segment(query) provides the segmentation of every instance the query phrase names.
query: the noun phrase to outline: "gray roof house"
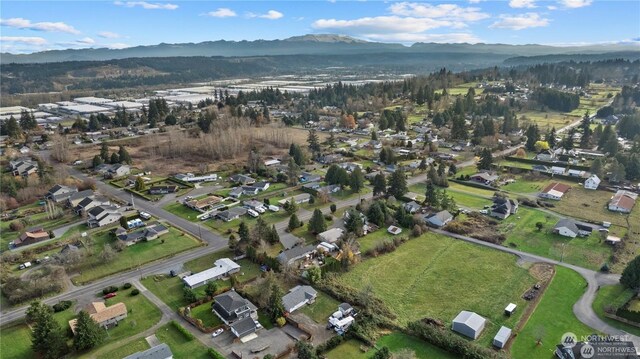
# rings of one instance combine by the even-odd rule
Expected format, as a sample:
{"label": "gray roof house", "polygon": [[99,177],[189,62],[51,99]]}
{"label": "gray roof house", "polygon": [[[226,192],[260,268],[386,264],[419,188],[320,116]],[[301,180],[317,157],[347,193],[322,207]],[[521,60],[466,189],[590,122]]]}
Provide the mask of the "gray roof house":
{"label": "gray roof house", "polygon": [[258,329],[256,322],[253,318],[249,317],[244,318],[230,325],[230,330],[237,338],[241,338],[256,332]]}
{"label": "gray roof house", "polygon": [[87,224],[90,228],[101,227],[118,221],[122,215],[120,212],[118,212],[116,207],[108,205],[101,205],[93,208],[87,212],[88,215]]}
{"label": "gray roof house", "polygon": [[130,166],[123,164],[115,164],[109,169],[108,169],[104,175],[105,178],[117,178],[125,176],[129,174],[131,169],[130,170]]}
{"label": "gray roof house", "polygon": [[256,306],[248,300],[244,298],[232,289],[224,293],[214,297],[214,302],[212,306],[212,310],[225,324],[229,325],[243,319],[248,318],[255,320],[258,318]]}
{"label": "gray roof house", "polygon": [[494,197],[493,202],[494,203],[491,208],[490,215],[495,218],[505,219],[511,215],[517,213],[519,204],[517,200],[499,197]]}
{"label": "gray roof house", "polygon": [[325,242],[330,243],[334,243],[338,241],[343,235],[345,231],[341,228],[332,228],[318,234],[318,239]]}
{"label": "gray roof house", "polygon": [[[153,240],[169,232],[168,228],[160,224],[156,224],[130,233],[119,231],[116,232],[117,238],[125,242],[127,246],[132,245],[141,241],[146,241]],[[123,229],[120,226],[119,229]]]}
{"label": "gray roof house", "polygon": [[306,304],[312,304],[315,300],[317,296],[317,291],[309,286],[304,285],[300,285],[291,289],[287,294],[282,297],[282,299],[286,312],[291,313],[298,309]]}
{"label": "gray roof house", "polygon": [[281,264],[286,265],[290,265],[296,261],[300,259],[304,258],[314,252],[317,248],[313,245],[306,246],[297,246],[284,251],[279,254],[277,258]]}
{"label": "gray roof house", "polygon": [[560,235],[567,237],[574,238],[578,236],[589,236],[593,230],[592,227],[584,225],[575,221],[571,219],[560,219],[553,228],[553,232]]}
{"label": "gray roof house", "polygon": [[512,331],[509,327],[502,326],[496,335],[493,340],[493,345],[498,348],[502,349],[505,346],[511,335]]}
{"label": "gray roof house", "polygon": [[480,335],[486,324],[486,319],[477,314],[473,312],[466,311],[462,311],[454,318],[452,326],[452,330],[456,332],[472,339],[477,339]]}
{"label": "gray roof house", "polygon": [[230,177],[229,176],[229,181],[243,185],[248,185],[252,184],[256,182],[252,177],[245,175],[241,174],[237,174]]}
{"label": "gray roof house", "polygon": [[405,203],[404,208],[408,213],[413,214],[417,212],[421,209],[422,206],[416,202],[414,201],[410,201],[412,202]]}
{"label": "gray roof house", "polygon": [[448,223],[453,219],[453,215],[447,211],[445,210],[444,210],[437,213],[433,213],[426,216],[424,218],[427,223],[428,224],[438,228],[444,226]]}
{"label": "gray roof house", "polygon": [[55,203],[59,203],[65,201],[74,193],[78,192],[77,188],[57,184],[49,190],[45,196],[45,198],[49,199],[55,202]]}
{"label": "gray roof house", "polygon": [[233,207],[229,209],[221,212],[219,212],[216,216],[216,217],[226,222],[228,222],[237,219],[241,216],[246,214],[247,213],[247,209],[246,208],[238,207]]}
{"label": "gray roof house", "polygon": [[90,197],[93,198],[95,194],[93,190],[89,189],[83,191],[72,193],[67,199],[66,204],[68,207],[75,208],[80,202],[86,198]]}
{"label": "gray roof house", "polygon": [[168,345],[164,343],[155,346],[149,349],[132,354],[123,359],[173,359],[173,355]]}

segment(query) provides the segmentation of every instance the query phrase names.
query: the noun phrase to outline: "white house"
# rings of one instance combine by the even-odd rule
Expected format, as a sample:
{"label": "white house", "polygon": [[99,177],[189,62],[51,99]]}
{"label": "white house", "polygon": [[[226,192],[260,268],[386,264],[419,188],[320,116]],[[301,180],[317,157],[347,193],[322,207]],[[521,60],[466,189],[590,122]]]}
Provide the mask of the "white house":
{"label": "white house", "polygon": [[216,280],[239,271],[241,266],[228,258],[222,258],[215,261],[214,267],[198,273],[183,278],[184,283],[191,288],[194,288],[206,284],[207,282]]}
{"label": "white house", "polygon": [[331,243],[331,244],[336,242],[343,236],[344,232],[345,231],[341,228],[332,228],[328,230],[318,234],[319,241],[320,240],[324,242]]}
{"label": "white house", "polygon": [[587,189],[596,190],[601,182],[601,181],[597,175],[593,174],[590,177],[585,180],[584,184],[584,188]]}
{"label": "white house", "polygon": [[554,227],[553,230],[554,233],[567,237],[574,238],[578,236],[587,236],[591,234],[592,228],[588,226],[583,225],[574,221],[570,219],[560,219]]}
{"label": "white house", "polygon": [[286,312],[291,313],[298,309],[306,304],[313,304],[317,296],[317,291],[311,287],[306,285],[302,285],[292,288],[287,294],[282,297],[282,301]]}
{"label": "white house", "polygon": [[619,212],[624,213],[630,213],[635,204],[638,196],[637,194],[629,191],[623,190],[618,190],[609,203],[608,208],[611,211]]}

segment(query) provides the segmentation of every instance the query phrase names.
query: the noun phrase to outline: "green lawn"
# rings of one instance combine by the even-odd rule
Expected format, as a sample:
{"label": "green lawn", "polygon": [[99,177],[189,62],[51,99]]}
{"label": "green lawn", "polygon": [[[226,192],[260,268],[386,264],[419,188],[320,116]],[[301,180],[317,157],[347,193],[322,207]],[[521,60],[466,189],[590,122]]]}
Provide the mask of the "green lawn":
{"label": "green lawn", "polygon": [[[254,218],[248,215],[244,215],[238,220],[227,222],[217,219],[211,219],[202,222],[204,226],[209,227],[223,235],[226,235],[230,230],[235,232],[242,221],[251,227],[257,222],[257,218]],[[286,220],[289,216],[282,208],[279,212],[274,212],[267,210],[264,214],[260,214],[260,216],[266,223],[270,225]],[[276,203],[275,199],[272,203]]]}
{"label": "green lawn", "polygon": [[93,236],[93,246],[97,254],[89,258],[87,265],[82,269],[80,274],[73,278],[74,283],[79,284],[88,282],[119,272],[135,268],[152,261],[158,260],[163,258],[201,245],[201,243],[190,235],[185,234],[177,229],[169,226],[169,233],[162,236],[158,239],[146,242],[141,242],[125,248],[122,252],[118,252],[113,260],[108,263],[104,263],[100,257],[99,253],[103,250],[105,244],[111,244],[117,240],[111,235],[107,231],[99,233]]}
{"label": "green lawn", "polygon": [[374,258],[365,260],[340,277],[341,281],[350,286],[359,289],[371,284],[376,296],[385,302],[396,315],[398,324],[405,325],[409,322],[426,317],[438,318],[449,323],[462,310],[474,311],[490,320],[487,328],[479,340],[482,345],[488,345],[501,324],[513,328],[519,319],[520,315],[507,318],[503,314],[504,307],[511,302],[518,304],[522,313],[527,305],[520,297],[535,281],[526,269],[517,266],[515,257],[504,253],[431,233],[412,239],[400,246],[396,251]]}
{"label": "green lawn", "polygon": [[35,353],[31,350],[31,331],[24,323],[14,326],[0,328],[0,356],[4,359],[21,359],[34,358],[36,357]]}
{"label": "green lawn", "polygon": [[[381,228],[365,236],[358,238],[358,242],[360,245],[360,250],[362,254],[369,250],[374,248],[381,243],[393,240],[395,236],[387,232],[386,228]],[[403,232],[399,236],[405,235],[409,233],[409,230],[403,228]]]}
{"label": "green lawn", "polygon": [[165,343],[169,346],[173,354],[173,357],[177,359],[185,358],[194,359],[209,359],[211,358],[208,352],[208,348],[196,339],[191,340],[187,340],[182,333],[177,330],[172,324],[168,324],[159,328],[156,335],[160,342]]}
{"label": "green lawn", "polygon": [[393,354],[403,349],[408,349],[413,351],[418,359],[452,359],[457,357],[433,345],[411,336],[399,332],[395,332],[381,337],[376,343],[378,347],[387,346]]}
{"label": "green lawn", "polygon": [[[500,222],[499,228],[508,238],[502,245],[512,247],[514,243],[516,249],[539,255],[596,270],[609,260],[613,249],[601,240],[598,233],[594,233],[588,237],[578,237],[573,239],[550,233],[553,227],[559,219],[553,215],[534,209],[520,207],[518,213]],[[537,222],[542,222],[545,227],[539,232],[535,226]]]}
{"label": "green lawn", "polygon": [[353,339],[349,339],[330,351],[325,354],[326,358],[331,359],[366,359],[376,351],[373,350],[369,350],[368,355],[360,349],[363,343],[357,340]]}
{"label": "green lawn", "polygon": [[214,327],[223,324],[221,320],[212,312],[211,307],[211,302],[207,302],[195,307],[191,309],[191,317],[196,318],[202,320],[204,327]]}
{"label": "green lawn", "polygon": [[588,190],[583,188],[576,184],[572,186],[572,189],[562,197],[561,201],[552,201],[556,206],[552,210],[574,218],[594,221],[600,223],[604,220],[616,225],[626,227],[627,223],[626,218],[629,215],[624,215],[620,213],[609,211],[606,207],[613,194],[612,192],[597,190]]}
{"label": "green lawn", "polygon": [[613,326],[628,332],[629,333],[635,335],[640,336],[640,328],[623,323],[613,319],[608,318],[604,316],[604,310],[606,306],[610,306],[614,308],[618,308],[625,304],[634,296],[634,292],[629,289],[625,289],[622,285],[618,284],[616,285],[604,286],[599,289],[597,293],[596,298],[593,303],[593,308],[597,315],[604,321]]}
{"label": "green lawn", "polygon": [[123,358],[134,353],[146,350],[150,348],[149,344],[147,342],[144,338],[143,338],[127,343],[120,347],[104,353],[96,357],[99,359],[106,359]]}
{"label": "green lawn", "polygon": [[[46,212],[38,213],[25,217],[29,222],[31,224],[25,225],[25,229],[32,227],[41,227],[47,231],[54,229],[79,220],[79,217],[73,215],[67,211],[66,214],[59,218],[55,219],[48,219]],[[0,237],[0,250],[4,250],[8,248],[10,242],[16,240],[21,233],[13,231],[9,228],[11,223],[15,221],[19,221],[22,219],[16,219],[12,220],[4,220],[0,221],[0,233],[3,233]],[[33,207],[29,206],[27,207],[31,208]]]}
{"label": "green lawn", "polygon": [[338,308],[339,302],[332,297],[328,295],[321,291],[318,291],[318,295],[314,303],[310,305],[306,305],[299,310],[302,313],[306,315],[318,323],[326,323],[328,319]]}
{"label": "green lawn", "polygon": [[[457,205],[474,209],[482,209],[485,205],[493,203],[489,198],[492,197],[495,191],[488,190],[464,185],[459,183],[449,182],[449,187],[446,188],[447,194],[453,197]],[[426,185],[421,183],[420,184],[416,184],[409,187],[411,191],[420,194],[424,194],[426,190]]]}
{"label": "green lawn", "polygon": [[[553,358],[553,351],[564,333],[569,332],[575,333],[578,337],[593,334],[593,330],[582,323],[576,318],[573,312],[573,306],[584,292],[586,283],[579,274],[569,269],[558,266],[554,277],[537,307],[524,328],[515,338],[511,349],[512,357],[516,359],[542,358],[547,359]],[[537,346],[537,341],[540,337],[543,342]]]}
{"label": "green lawn", "polygon": [[181,203],[177,202],[173,202],[164,206],[163,209],[182,218],[192,221],[197,221],[199,220],[195,217],[201,213],[188,207]]}

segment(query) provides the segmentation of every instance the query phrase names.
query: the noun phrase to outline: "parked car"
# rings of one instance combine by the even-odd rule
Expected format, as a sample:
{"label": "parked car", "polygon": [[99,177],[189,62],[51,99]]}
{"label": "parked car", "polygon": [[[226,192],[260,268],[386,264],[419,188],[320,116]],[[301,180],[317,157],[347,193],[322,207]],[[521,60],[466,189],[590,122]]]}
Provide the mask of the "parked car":
{"label": "parked car", "polygon": [[139,212],[139,216],[143,219],[147,220],[151,218],[151,215],[149,213],[143,212]]}
{"label": "parked car", "polygon": [[281,209],[277,206],[273,205],[269,205],[268,208],[269,210],[275,212],[277,212]]}
{"label": "parked car", "polygon": [[22,264],[19,267],[20,270],[28,268],[32,266],[31,262],[26,262]]}
{"label": "parked car", "polygon": [[170,270],[170,273],[169,273],[171,277],[175,277],[177,274],[175,270]]}
{"label": "parked car", "polygon": [[118,295],[116,294],[118,293],[113,292],[111,293],[106,294],[103,298],[106,299],[112,298]]}
{"label": "parked car", "polygon": [[218,329],[212,333],[212,337],[216,337],[218,336],[224,332],[224,329],[222,328],[220,328]]}
{"label": "parked car", "polygon": [[260,215],[257,212],[251,209],[248,209],[247,212],[249,215],[255,218],[256,218]]}
{"label": "parked car", "polygon": [[255,211],[261,214],[265,213],[265,209],[262,207],[258,207],[254,209],[256,210]]}
{"label": "parked car", "polygon": [[489,212],[488,210],[484,209],[482,210],[480,210],[479,213],[484,214],[488,214]]}
{"label": "parked car", "polygon": [[73,165],[79,165],[83,164],[83,161],[81,160],[77,160],[73,162]]}

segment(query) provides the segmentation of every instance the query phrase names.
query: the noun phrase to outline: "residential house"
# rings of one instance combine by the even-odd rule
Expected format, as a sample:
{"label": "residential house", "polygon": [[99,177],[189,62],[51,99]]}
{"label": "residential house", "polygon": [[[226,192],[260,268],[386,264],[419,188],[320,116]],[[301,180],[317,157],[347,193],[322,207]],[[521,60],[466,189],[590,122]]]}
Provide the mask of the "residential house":
{"label": "residential house", "polygon": [[466,311],[462,311],[454,318],[452,326],[452,330],[469,338],[473,339],[477,339],[480,335],[484,328],[486,323],[486,319],[477,314],[473,312]]}
{"label": "residential house", "polygon": [[260,190],[258,188],[251,186],[242,186],[242,193],[243,195],[254,196],[258,194]]}
{"label": "residential house", "polygon": [[322,180],[322,176],[308,172],[302,172],[300,176],[300,182],[304,183],[317,182],[321,181]]}
{"label": "residential house", "polygon": [[11,242],[13,247],[19,247],[27,245],[33,244],[44,241],[50,239],[49,233],[42,228],[36,228],[23,232],[15,241]]}
{"label": "residential house", "polygon": [[341,228],[332,228],[320,233],[317,236],[319,240],[325,242],[333,244],[334,243],[338,241],[344,234],[344,230]]}
{"label": "residential house", "polygon": [[90,210],[96,207],[104,205],[111,205],[110,201],[105,197],[99,196],[93,196],[91,197],[87,197],[80,201],[76,207],[74,207],[74,211],[79,215],[84,215]]}
{"label": "residential house", "polygon": [[106,205],[101,205],[91,209],[87,213],[88,216],[87,221],[87,225],[91,228],[100,227],[114,223],[115,223],[122,217],[122,213],[118,212],[116,206]]}
{"label": "residential house", "polygon": [[183,278],[185,285],[191,288],[196,288],[209,282],[224,278],[240,271],[240,265],[228,258],[222,258],[215,261],[213,267],[206,270]]}
{"label": "residential house", "polygon": [[322,193],[327,195],[334,194],[340,191],[341,189],[340,185],[326,185],[328,186],[323,186],[317,189],[317,193]]}
{"label": "residential house", "polygon": [[66,206],[71,208],[75,208],[82,201],[87,198],[94,198],[95,195],[93,190],[89,189],[81,191],[72,193],[67,199],[66,202]]}
{"label": "residential house", "polygon": [[30,158],[21,158],[9,162],[9,168],[14,176],[21,176],[25,177],[35,173],[38,171],[38,163]]}
{"label": "residential house", "polygon": [[500,349],[504,348],[504,347],[510,338],[513,331],[509,328],[502,325],[500,329],[494,338],[493,341],[493,345],[498,348]]}
{"label": "residential house", "polygon": [[179,190],[179,186],[175,185],[155,185],[149,188],[149,193],[153,195],[159,195],[173,193],[177,192]]}
{"label": "residential house", "polygon": [[[122,320],[127,317],[127,309],[125,304],[121,302],[115,304],[107,307],[104,302],[93,302],[86,307],[85,310],[96,323],[101,327],[107,329],[117,325]],[[77,319],[73,319],[69,321],[69,325],[74,335],[77,323]]]}
{"label": "residential house", "polygon": [[244,193],[244,191],[243,187],[235,187],[231,189],[229,193],[229,197],[236,198],[236,199],[241,197]]}
{"label": "residential house", "polygon": [[553,228],[553,232],[562,236],[573,238],[580,236],[589,236],[594,228],[584,225],[571,219],[560,219]]}
{"label": "residential house", "polygon": [[348,172],[352,172],[353,171],[357,168],[361,168],[362,170],[362,165],[357,163],[351,162],[346,162],[344,163],[340,163],[338,166],[344,169]]}
{"label": "residential house", "polygon": [[57,184],[49,190],[45,196],[45,198],[57,203],[65,202],[72,194],[78,192],[77,188]]}
{"label": "residential house", "polygon": [[260,211],[260,209],[264,209],[266,207],[265,206],[264,202],[262,202],[255,200],[248,200],[243,202],[244,207],[247,208]]}
{"label": "residential house", "polygon": [[535,160],[542,161],[550,162],[555,161],[556,157],[554,152],[550,150],[546,150],[538,153],[534,158]]}
{"label": "residential house", "polygon": [[168,228],[160,224],[156,224],[146,228],[136,231],[129,233],[125,230],[120,227],[116,230],[116,235],[118,239],[123,241],[128,247],[136,243],[143,241],[148,241],[156,239],[161,236],[165,234],[169,233]]}
{"label": "residential house", "polygon": [[327,165],[337,163],[342,161],[344,157],[340,154],[329,154],[322,156],[318,157],[317,161],[322,164],[326,164]]}
{"label": "residential house", "polygon": [[197,176],[192,173],[188,173],[184,174],[177,174],[173,177],[178,180],[189,183],[204,182],[216,181],[218,178],[217,174],[210,174]]}
{"label": "residential house", "polygon": [[551,169],[550,168],[552,174],[557,175],[564,175],[566,169],[563,167],[556,166],[552,166]]}
{"label": "residential house", "polygon": [[491,174],[487,172],[480,172],[470,176],[470,180],[477,183],[489,186],[491,186],[495,185],[495,183],[499,178],[500,177],[496,174]]}
{"label": "residential house", "polygon": [[568,175],[572,177],[582,178],[586,176],[587,174],[588,173],[582,170],[570,169],[567,172]]}
{"label": "residential house", "polygon": [[299,204],[308,203],[310,199],[311,195],[307,193],[303,193],[297,195],[280,200],[277,202],[281,205],[283,205],[288,202],[290,203],[295,202],[293,203]]}
{"label": "residential house", "polygon": [[405,211],[411,214],[413,214],[419,211],[422,207],[421,205],[414,201],[410,201],[412,202],[405,203],[404,206]]}
{"label": "residential house", "polygon": [[282,162],[278,159],[274,159],[269,159],[264,161],[264,164],[266,167],[278,165]]}
{"label": "residential house", "polygon": [[252,184],[256,182],[256,180],[249,176],[241,174],[237,174],[230,177],[229,176],[229,181],[235,183],[242,185],[248,185]]}
{"label": "residential house", "polygon": [[285,311],[288,313],[292,313],[306,304],[313,304],[317,296],[317,291],[310,286],[304,285],[300,285],[291,289],[287,294],[282,297],[282,301],[284,305]]}
{"label": "residential house", "polygon": [[118,178],[123,177],[129,174],[131,170],[130,166],[129,166],[125,164],[114,164],[108,169],[104,175],[105,178],[110,179]]}
{"label": "residential house", "polygon": [[321,185],[319,182],[310,182],[302,185],[302,190],[307,190],[305,191],[310,192],[314,193],[317,192],[318,189],[320,189]]}
{"label": "residential house", "polygon": [[221,202],[223,198],[213,195],[197,200],[195,199],[189,201],[183,202],[186,206],[200,212],[204,212],[211,208],[215,205]]}
{"label": "residential house", "polygon": [[593,174],[585,180],[584,184],[584,188],[586,189],[597,190],[601,181],[597,175]]}
{"label": "residential house", "polygon": [[288,266],[292,265],[297,261],[304,258],[308,258],[311,254],[315,252],[315,246],[311,245],[306,246],[296,246],[282,252],[277,256],[278,261],[283,265]]}
{"label": "residential house", "polygon": [[493,200],[493,204],[491,208],[490,215],[492,217],[501,219],[505,219],[511,215],[517,213],[519,205],[518,201],[514,199],[510,199],[495,196]]}
{"label": "residential house", "polygon": [[270,183],[269,182],[261,181],[262,182],[257,182],[251,185],[250,187],[252,187],[258,189],[258,191],[265,191],[270,187]]}
{"label": "residential house", "polygon": [[638,195],[636,193],[624,190],[618,190],[614,196],[611,199],[607,208],[611,211],[625,213],[630,213],[635,204],[636,199],[637,201]]}
{"label": "residential house", "polygon": [[246,208],[238,207],[232,207],[227,210],[223,211],[220,212],[216,214],[216,218],[220,219],[226,222],[230,222],[231,221],[239,218],[247,213],[247,209]]}
{"label": "residential house", "polygon": [[550,172],[550,168],[548,166],[540,165],[533,165],[532,167],[532,171],[535,172],[541,172],[546,173]]}
{"label": "residential house", "polygon": [[124,359],[173,359],[173,354],[171,350],[167,344],[161,343],[149,349],[135,353],[125,357]]}
{"label": "residential house", "polygon": [[439,228],[444,226],[452,220],[453,220],[453,216],[449,211],[444,210],[439,212],[430,214],[424,217],[427,224],[435,227]]}
{"label": "residential house", "polygon": [[[251,335],[256,336],[254,333],[260,328],[258,325],[257,320],[249,317],[245,318],[237,321],[229,326],[231,331],[237,338],[241,338],[250,337]],[[245,341],[249,339],[247,338]]]}
{"label": "residential house", "polygon": [[[232,289],[224,293],[214,297],[214,302],[212,306],[212,310],[225,324],[230,325],[245,319],[249,319],[253,321],[257,321],[258,317],[256,306],[248,300],[244,298]],[[237,337],[241,337],[247,334],[242,331],[235,333]],[[256,328],[251,333],[255,332]]]}
{"label": "residential house", "polygon": [[552,182],[540,192],[539,197],[549,199],[556,200],[560,200],[566,192],[570,191],[570,186],[556,182]]}

